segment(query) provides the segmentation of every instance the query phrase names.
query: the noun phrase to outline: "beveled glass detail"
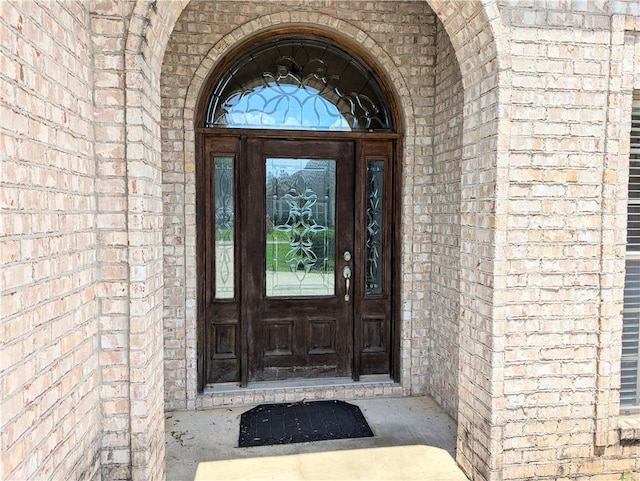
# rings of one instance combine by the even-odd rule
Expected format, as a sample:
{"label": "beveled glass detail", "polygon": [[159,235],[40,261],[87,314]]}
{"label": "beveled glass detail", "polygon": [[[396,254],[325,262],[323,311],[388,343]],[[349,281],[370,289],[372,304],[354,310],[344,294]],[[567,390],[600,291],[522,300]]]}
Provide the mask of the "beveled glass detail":
{"label": "beveled glass detail", "polygon": [[381,263],[383,248],[383,200],[384,160],[379,160],[367,160],[366,206],[365,280],[365,295],[382,295],[383,277],[383,267]]}
{"label": "beveled glass detail", "polygon": [[335,178],[336,166],[333,160],[267,158],[266,163],[266,203],[267,207],[266,230],[266,296],[296,296],[335,295]]}
{"label": "beveled glass detail", "polygon": [[335,46],[323,41],[304,39],[285,39],[256,48],[239,59],[222,77],[214,89],[209,100],[204,127],[210,127],[342,131],[391,131],[393,127],[388,102],[379,83],[370,70],[354,57]]}
{"label": "beveled glass detail", "polygon": [[234,210],[234,157],[214,157],[214,164],[214,217],[215,227],[214,231],[215,239],[214,243],[215,261],[215,299],[234,299],[234,223],[235,219]]}

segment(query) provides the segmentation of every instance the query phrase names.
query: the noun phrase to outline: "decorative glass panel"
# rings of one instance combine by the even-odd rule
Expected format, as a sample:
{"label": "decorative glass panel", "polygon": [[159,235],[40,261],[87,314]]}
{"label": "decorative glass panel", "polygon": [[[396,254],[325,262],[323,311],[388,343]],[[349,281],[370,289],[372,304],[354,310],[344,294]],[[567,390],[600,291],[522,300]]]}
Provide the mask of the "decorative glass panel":
{"label": "decorative glass panel", "polygon": [[365,253],[366,257],[365,278],[365,295],[382,295],[383,275],[382,255],[383,247],[383,195],[384,161],[380,160],[368,160],[367,165],[366,204],[366,236]]}
{"label": "decorative glass panel", "polygon": [[214,157],[215,199],[215,292],[215,299],[232,299],[234,295],[234,195],[234,163],[232,157]]}
{"label": "decorative glass panel", "polygon": [[343,131],[392,131],[390,110],[382,89],[370,70],[349,54],[329,43],[314,40],[286,39],[257,48],[241,58],[222,78],[214,89],[210,98],[205,123],[205,127],[258,128]]}
{"label": "decorative glass panel", "polygon": [[266,203],[267,207],[266,228],[266,296],[294,296],[335,295],[335,180],[336,165],[334,160],[296,159],[286,159],[268,158],[266,162]]}

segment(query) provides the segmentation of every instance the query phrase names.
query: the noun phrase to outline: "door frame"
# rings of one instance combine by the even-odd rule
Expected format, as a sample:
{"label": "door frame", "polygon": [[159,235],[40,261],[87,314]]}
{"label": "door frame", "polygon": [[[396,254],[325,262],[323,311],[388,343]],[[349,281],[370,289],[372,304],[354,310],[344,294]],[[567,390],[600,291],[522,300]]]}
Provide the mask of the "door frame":
{"label": "door frame", "polygon": [[[387,226],[388,236],[390,243],[390,264],[387,275],[391,275],[390,282],[389,316],[390,328],[389,376],[396,382],[400,382],[400,367],[401,327],[400,317],[401,235],[401,168],[402,136],[397,133],[288,131],[278,130],[207,128],[197,128],[196,133],[196,218],[197,330],[197,371],[198,391],[202,392],[207,386],[207,355],[206,309],[211,293],[207,291],[208,263],[203,260],[207,258],[207,252],[212,250],[207,232],[206,217],[206,205],[212,201],[206,198],[207,171],[205,146],[207,137],[225,138],[231,141],[235,138],[238,142],[237,152],[239,156],[246,156],[248,138],[284,140],[335,140],[352,141],[355,146],[356,163],[364,155],[362,144],[371,141],[388,141],[391,151],[391,170],[389,175],[392,180],[390,195],[391,214],[388,218],[392,220],[392,225]],[[357,382],[360,378],[360,356],[356,349],[362,340],[358,338],[359,329],[354,329],[352,357],[352,366],[353,380]],[[248,381],[249,352],[245,342],[240,348],[240,386],[246,386]],[[239,341],[248,335],[246,323],[240,322]],[[358,316],[354,315],[354,326],[358,321]],[[360,223],[356,219],[356,230]]]}

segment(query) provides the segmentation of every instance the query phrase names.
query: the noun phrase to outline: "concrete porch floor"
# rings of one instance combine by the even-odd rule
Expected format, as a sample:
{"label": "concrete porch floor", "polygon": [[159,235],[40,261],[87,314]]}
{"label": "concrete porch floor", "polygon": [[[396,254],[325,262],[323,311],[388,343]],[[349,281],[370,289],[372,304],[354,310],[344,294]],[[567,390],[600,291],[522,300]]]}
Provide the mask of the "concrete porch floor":
{"label": "concrete porch floor", "polygon": [[248,448],[238,448],[240,414],[252,407],[221,408],[203,411],[170,412],[166,416],[166,481],[243,480],[271,479],[276,480],[397,480],[464,481],[468,479],[455,463],[456,435],[456,423],[429,397],[411,397],[407,398],[384,398],[347,401],[359,406],[374,433],[374,437]]}

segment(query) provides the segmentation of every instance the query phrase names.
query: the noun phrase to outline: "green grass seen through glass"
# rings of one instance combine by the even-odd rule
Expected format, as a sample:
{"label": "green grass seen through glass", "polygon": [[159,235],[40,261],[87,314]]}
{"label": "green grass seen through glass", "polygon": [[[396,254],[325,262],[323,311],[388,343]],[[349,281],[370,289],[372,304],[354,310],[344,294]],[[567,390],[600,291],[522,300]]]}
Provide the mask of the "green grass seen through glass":
{"label": "green grass seen through glass", "polygon": [[[272,271],[282,271],[284,272],[292,270],[286,261],[286,257],[291,249],[289,242],[289,233],[273,230],[267,234],[267,249],[266,253],[267,263],[267,270]],[[333,270],[335,262],[334,230],[328,230],[313,236],[313,250],[318,257],[316,264],[312,267],[312,271],[317,270],[321,271],[328,270]],[[327,259],[321,257],[324,251],[325,235],[328,246]]]}

